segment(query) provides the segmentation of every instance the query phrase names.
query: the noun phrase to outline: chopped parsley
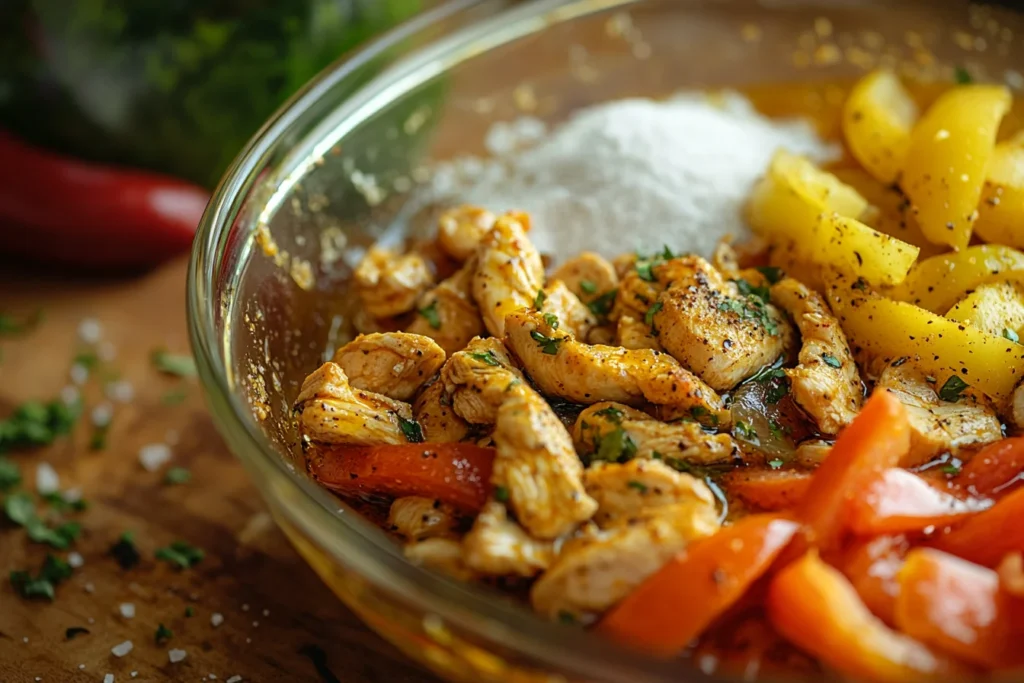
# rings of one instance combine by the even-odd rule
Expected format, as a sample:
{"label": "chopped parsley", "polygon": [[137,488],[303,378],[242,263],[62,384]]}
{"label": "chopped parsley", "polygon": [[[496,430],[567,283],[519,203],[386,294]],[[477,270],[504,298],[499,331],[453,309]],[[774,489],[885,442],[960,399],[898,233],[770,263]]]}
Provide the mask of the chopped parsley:
{"label": "chopped parsley", "polygon": [[157,549],[155,553],[156,559],[163,560],[182,569],[187,569],[199,563],[205,556],[204,551],[183,541],[175,541],[169,546]]}
{"label": "chopped parsley", "polygon": [[938,393],[940,399],[949,402],[956,402],[960,399],[961,395],[969,386],[963,379],[956,375],[952,375],[946,381],[940,389]]}
{"label": "chopped parsley", "polygon": [[719,302],[718,311],[735,313],[741,320],[752,320],[762,325],[769,335],[774,336],[778,335],[778,326],[769,314],[764,301],[756,295],[745,296],[745,301],[730,298]]}
{"label": "chopped parsley", "polygon": [[615,301],[618,291],[616,288],[602,294],[589,303],[587,305],[590,311],[597,317],[603,320],[609,313]]}
{"label": "chopped parsley", "polygon": [[27,571],[12,571],[9,576],[12,586],[18,594],[25,598],[45,598],[51,601],[55,599],[55,587],[72,575],[72,568],[66,561],[48,553],[38,574],[34,577]]}
{"label": "chopped parsley", "polygon": [[638,491],[642,494],[648,492],[648,487],[644,483],[635,480],[631,480],[627,482],[628,487],[632,488]]}
{"label": "chopped parsley", "polygon": [[705,465],[695,464],[681,458],[670,456],[665,456],[656,452],[658,459],[662,460],[668,465],[677,471],[690,474],[697,477],[706,479],[714,475],[723,473],[734,470],[736,465],[732,462],[714,463]]}
{"label": "chopped parsley", "polygon": [[532,338],[536,341],[541,348],[544,354],[551,355],[557,355],[560,343],[564,341],[564,338],[551,338],[533,329],[530,334]]}
{"label": "chopped parsley", "polygon": [[553,330],[557,330],[559,326],[559,321],[558,317],[554,314],[550,313],[543,314],[543,318],[546,324]]}
{"label": "chopped parsley", "polygon": [[180,377],[185,377],[194,376],[197,372],[195,362],[192,356],[188,355],[171,354],[165,350],[157,349],[151,355],[151,360],[156,369],[163,373]]}
{"label": "chopped parsley", "polygon": [[784,431],[780,425],[773,420],[769,420],[768,423],[769,430],[773,437],[777,439],[782,439],[784,435]]}
{"label": "chopped parsley", "polygon": [[59,492],[51,492],[40,497],[52,508],[56,511],[61,513],[76,512],[81,512],[88,508],[88,504],[85,500],[80,498],[72,500],[68,500],[65,495]]}
{"label": "chopped parsley", "polygon": [[945,463],[940,469],[940,471],[946,474],[953,475],[958,475],[961,471],[961,467],[954,463]]}
{"label": "chopped parsley", "polygon": [[869,286],[868,282],[862,277],[859,277],[852,286],[852,288],[862,292],[866,292],[868,290]]}
{"label": "chopped parsley", "polygon": [[762,266],[755,269],[763,275],[770,284],[776,284],[785,277],[784,271],[780,268],[772,266]]}
{"label": "chopped parsley", "polygon": [[772,405],[776,404],[789,393],[789,384],[788,379],[783,369],[777,365],[764,367],[747,381],[761,384],[764,390],[764,399],[767,404]]}
{"label": "chopped parsley", "polygon": [[437,330],[441,329],[441,320],[438,308],[438,301],[434,300],[433,302],[423,308],[417,309],[417,313],[425,318],[432,329]]}
{"label": "chopped parsley", "polygon": [[624,414],[622,410],[614,406],[609,406],[593,413],[596,416],[606,417],[607,419],[617,425],[621,424]]}
{"label": "chopped parsley", "polygon": [[966,68],[958,65],[954,70],[954,80],[956,84],[964,85],[973,83],[973,78]]}
{"label": "chopped parsley", "polygon": [[173,631],[165,626],[163,623],[160,622],[155,632],[155,643],[160,644],[169,641],[173,636]]}
{"label": "chopped parsley", "polygon": [[67,548],[80,536],[81,528],[77,522],[64,522],[52,528],[38,516],[34,502],[28,493],[20,491],[8,495],[4,501],[4,511],[9,520],[24,528],[30,540],[40,543],[46,543],[56,549],[62,550]]}
{"label": "chopped parsley", "polygon": [[0,313],[0,335],[16,335],[25,333],[30,331],[38,325],[42,319],[42,311],[36,311],[35,313],[21,320],[18,319],[11,315]]}
{"label": "chopped parsley", "polygon": [[161,400],[162,404],[169,406],[178,405],[184,402],[187,397],[187,393],[185,389],[179,388],[167,392],[162,395]]}
{"label": "chopped parsley", "polygon": [[739,420],[734,423],[733,430],[735,435],[751,443],[759,443],[759,439],[755,430],[744,421]]}
{"label": "chopped parsley", "polygon": [[496,486],[494,490],[494,497],[496,501],[504,503],[509,501],[509,492],[507,488],[503,486]]}
{"label": "chopped parsley", "polygon": [[563,624],[569,625],[573,625],[577,622],[576,618],[572,613],[565,610],[561,610],[558,614],[558,621]]}
{"label": "chopped parsley", "polygon": [[96,368],[100,361],[96,353],[92,351],[81,351],[73,359],[73,364],[82,366],[89,370]]}
{"label": "chopped parsley", "polygon": [[547,298],[547,296],[543,289],[539,289],[534,300],[534,307],[537,311],[541,311],[544,304]]}
{"label": "chopped parsley", "polygon": [[710,426],[717,427],[719,423],[719,417],[703,406],[693,406],[689,411],[691,416],[697,421],[702,423],[706,423]]}
{"label": "chopped parsley", "polygon": [[108,554],[111,555],[123,570],[129,570],[136,566],[140,561],[141,557],[134,542],[134,534],[130,531],[126,531],[121,534],[118,541],[110,547]]}
{"label": "chopped parsley", "polygon": [[588,280],[580,280],[578,284],[580,288],[584,293],[588,294],[592,294],[596,293],[597,289],[597,285],[593,282]]}
{"label": "chopped parsley", "polygon": [[178,485],[188,483],[191,479],[191,473],[188,469],[181,467],[172,467],[165,472],[164,483],[170,485]]}
{"label": "chopped parsley", "polygon": [[655,282],[656,278],[652,270],[677,256],[670,250],[668,246],[664,246],[662,252],[653,255],[649,257],[643,257],[638,254],[635,266],[635,270],[641,279],[648,282]]}
{"label": "chopped parsley", "polygon": [[623,428],[619,427],[599,437],[596,452],[593,459],[611,462],[626,462],[633,458],[637,451],[637,446]]}
{"label": "chopped parsley", "polygon": [[414,420],[408,420],[397,414],[400,429],[409,443],[422,443],[424,439],[420,424]]}
{"label": "chopped parsley", "polygon": [[742,279],[738,279],[733,281],[742,295],[748,297],[755,297],[759,299],[765,304],[770,302],[770,292],[769,287],[765,286],[760,287],[756,287],[746,280]]}
{"label": "chopped parsley", "polygon": [[26,526],[32,519],[36,517],[35,506],[30,495],[26,492],[21,491],[10,494],[4,499],[4,511],[9,520],[20,526]]}
{"label": "chopped parsley", "polygon": [[774,458],[767,461],[767,464],[771,469],[776,470],[780,469],[784,464],[782,460],[778,458]]}
{"label": "chopped parsley", "polygon": [[1002,332],[1002,336],[1006,339],[1012,342],[1017,343],[1021,342],[1019,336],[1016,331],[1009,328],[1004,328]]}
{"label": "chopped parsley", "polygon": [[824,352],[821,356],[822,361],[827,365],[834,368],[841,368],[842,364],[840,360],[833,355]]}
{"label": "chopped parsley", "polygon": [[663,309],[663,302],[657,301],[646,311],[644,320],[646,325],[650,327],[653,327],[654,316]]}
{"label": "chopped parsley", "polygon": [[505,389],[505,393],[510,391],[521,384],[521,380],[514,378],[509,383]]}
{"label": "chopped parsley", "polygon": [[5,457],[0,456],[0,492],[6,492],[18,486],[22,480],[19,468],[15,462]]}
{"label": "chopped parsley", "polygon": [[90,437],[89,445],[89,449],[94,451],[99,450],[103,450],[106,448],[110,427],[110,422],[106,423],[106,424],[95,426]]}
{"label": "chopped parsley", "polygon": [[491,349],[484,352],[468,352],[469,357],[474,359],[487,365],[498,367],[502,365]]}
{"label": "chopped parsley", "polygon": [[185,608],[184,614],[186,618],[190,618],[194,616],[195,612],[195,610],[193,606],[190,605]]}
{"label": "chopped parsley", "polygon": [[66,640],[72,640],[79,635],[87,635],[91,633],[87,628],[81,627],[68,627],[65,632],[65,636]]}
{"label": "chopped parsley", "polygon": [[68,404],[58,398],[47,403],[36,401],[28,401],[18,406],[10,417],[0,421],[0,453],[17,448],[25,448],[50,444],[59,436],[69,432],[79,417],[82,407],[80,402]]}

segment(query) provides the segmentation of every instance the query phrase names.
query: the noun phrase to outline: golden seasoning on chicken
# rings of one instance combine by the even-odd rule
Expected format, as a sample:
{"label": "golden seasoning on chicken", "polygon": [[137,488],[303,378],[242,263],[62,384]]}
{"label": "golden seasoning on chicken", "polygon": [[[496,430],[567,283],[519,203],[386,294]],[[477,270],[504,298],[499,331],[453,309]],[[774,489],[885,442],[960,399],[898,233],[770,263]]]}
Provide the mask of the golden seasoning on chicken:
{"label": "golden seasoning on chicken", "polygon": [[522,374],[512,361],[504,345],[497,339],[492,337],[473,339],[464,350],[454,354],[442,369],[441,376],[447,395],[451,397],[452,405],[457,415],[471,424],[495,424],[498,410],[507,399],[529,389]]}
{"label": "golden seasoning on chicken", "polygon": [[550,274],[550,281],[561,281],[585,304],[590,304],[618,288],[618,276],[613,265],[598,254],[591,252],[582,252],[577,256],[567,260]]}
{"label": "golden seasoning on chicken", "polygon": [[420,392],[412,406],[415,421],[420,425],[425,443],[451,443],[464,441],[470,435],[471,429],[469,424],[455,413],[451,397],[447,394],[444,383],[439,378]]}
{"label": "golden seasoning on chicken", "polygon": [[629,315],[623,314],[618,318],[614,340],[615,345],[631,350],[648,349],[658,351],[663,350],[651,325],[642,320],[638,320]]}
{"label": "golden seasoning on chicken", "polygon": [[374,247],[370,249],[356,268],[353,277],[356,291],[366,312],[375,318],[385,318],[406,313],[414,308],[417,300],[433,283],[433,275],[426,259],[416,252],[401,255],[389,250]]}
{"label": "golden seasoning on chicken", "polygon": [[510,519],[505,504],[492,500],[481,510],[472,527],[462,541],[463,558],[466,566],[478,573],[499,576],[508,575],[532,577],[548,568],[555,554],[553,542],[534,539],[518,524]]}
{"label": "golden seasoning on chicken", "polygon": [[543,296],[538,295],[540,299],[540,312],[555,316],[561,326],[578,338],[586,339],[591,329],[597,324],[597,320],[593,314],[581,300],[560,281],[552,280],[543,290]]}
{"label": "golden seasoning on chicken", "polygon": [[444,211],[438,222],[438,243],[442,250],[453,259],[459,262],[466,262],[476,253],[481,241],[494,225],[497,216],[485,209],[475,206],[463,205]]}
{"label": "golden seasoning on chicken", "polygon": [[327,362],[306,378],[294,405],[302,434],[311,441],[329,444],[372,445],[381,444],[403,444],[409,441],[407,434],[412,418],[412,412],[408,404],[368,391],[352,388],[342,367],[332,362]]}
{"label": "golden seasoning on chicken", "polygon": [[794,399],[815,421],[820,431],[825,434],[835,434],[854,419],[862,404],[863,390],[859,372],[840,324],[828,307],[823,297],[792,278],[785,278],[771,287],[771,297],[792,319],[800,332],[802,343],[796,367],[785,370]]}
{"label": "golden seasoning on chicken", "polygon": [[494,437],[496,451],[492,480],[497,495],[506,500],[522,526],[535,538],[553,539],[568,533],[592,516],[598,504],[586,494],[582,481],[583,466],[575,451],[568,431],[543,398],[530,389],[507,399],[499,409]]}
{"label": "golden seasoning on chicken", "polygon": [[424,383],[434,376],[444,363],[446,352],[431,339],[420,335],[400,332],[361,335],[335,351],[333,361],[343,369],[352,387],[356,389],[364,389],[398,400],[407,401],[414,397]]}
{"label": "golden seasoning on chicken", "polygon": [[544,268],[540,255],[526,236],[526,227],[517,215],[507,214],[498,218],[493,228],[483,239],[477,252],[478,260],[472,283],[472,293],[478,305],[488,332],[498,338],[504,335],[505,316],[509,313],[523,307],[539,305],[538,296],[544,285]]}
{"label": "golden seasoning on chicken", "polygon": [[472,257],[464,266],[420,297],[416,305],[416,315],[406,329],[409,333],[422,335],[431,338],[449,355],[464,348],[469,341],[485,331],[482,318],[471,293],[472,279],[476,269],[476,261]]}
{"label": "golden seasoning on chicken", "polygon": [[689,474],[678,472],[663,461],[637,458],[624,463],[596,461],[584,472],[584,483],[586,491],[599,504],[593,520],[603,528],[641,516],[655,508],[694,501],[712,507],[716,504],[709,487],[701,480]]}
{"label": "golden seasoning on chicken", "polygon": [[409,541],[417,541],[429,538],[450,537],[453,533],[458,522],[456,512],[440,500],[419,496],[406,496],[395,500],[390,507],[388,522],[391,531]]}
{"label": "golden seasoning on chicken", "polygon": [[404,547],[405,557],[412,563],[462,581],[469,581],[479,578],[477,574],[467,566],[464,556],[462,541],[456,539],[440,537],[433,537],[408,543]]}

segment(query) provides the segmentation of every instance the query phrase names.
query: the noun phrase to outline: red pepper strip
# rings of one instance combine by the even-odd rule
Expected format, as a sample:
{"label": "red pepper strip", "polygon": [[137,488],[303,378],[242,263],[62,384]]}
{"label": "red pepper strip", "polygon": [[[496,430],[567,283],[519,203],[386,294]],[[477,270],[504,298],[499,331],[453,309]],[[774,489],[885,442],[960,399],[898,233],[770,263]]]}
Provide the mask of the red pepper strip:
{"label": "red pepper strip", "polygon": [[1024,489],[1020,489],[1000,500],[990,509],[972,516],[959,526],[934,541],[934,546],[949,553],[987,567],[995,567],[1001,562],[1005,555],[1024,550]]}
{"label": "red pepper strip", "polygon": [[52,262],[56,261],[83,266],[139,266],[155,264],[189,248],[209,197],[208,192],[187,182],[152,173],[92,164],[68,158],[26,144],[0,130],[0,250]]}
{"label": "red pepper strip", "polygon": [[310,471],[318,481],[331,490],[347,495],[421,496],[435,498],[470,512],[479,510],[488,499],[491,490],[490,479],[495,449],[465,443],[425,443],[415,444],[368,446],[340,446],[319,448],[309,460]]}
{"label": "red pepper strip", "polygon": [[974,455],[964,466],[953,482],[959,486],[978,495],[998,497],[1004,496],[1024,484],[1024,437],[1003,439],[987,446]]}
{"label": "red pepper strip", "polygon": [[889,625],[894,625],[895,600],[899,590],[897,576],[903,565],[905,556],[909,549],[909,544],[905,536],[880,536],[876,538],[858,541],[845,551],[837,565],[853,585],[861,599],[873,614]]}
{"label": "red pepper strip", "polygon": [[990,499],[972,498],[962,500],[948,493],[937,489],[918,476],[906,470],[893,468],[885,471],[854,498],[849,501],[847,512],[847,524],[856,535],[869,536],[919,531],[929,526],[941,527],[953,524],[992,506]]}
{"label": "red pepper strip", "polygon": [[726,474],[723,478],[723,485],[728,493],[738,498],[748,505],[763,511],[776,511],[793,509],[803,497],[811,483],[812,477],[810,473],[788,470],[738,469]]}

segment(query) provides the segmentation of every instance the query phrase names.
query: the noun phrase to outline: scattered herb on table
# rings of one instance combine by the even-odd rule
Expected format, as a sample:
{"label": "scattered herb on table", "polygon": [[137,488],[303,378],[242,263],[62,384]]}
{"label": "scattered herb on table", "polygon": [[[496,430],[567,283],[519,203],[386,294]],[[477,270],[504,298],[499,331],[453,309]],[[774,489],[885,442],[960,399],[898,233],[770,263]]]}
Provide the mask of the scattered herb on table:
{"label": "scattered herb on table", "polygon": [[41,321],[43,316],[41,311],[37,311],[26,318],[19,319],[9,314],[0,313],[0,335],[14,335],[27,333],[36,327]]}
{"label": "scattered herb on table", "polygon": [[442,321],[438,309],[438,301],[436,300],[425,307],[417,309],[417,313],[425,318],[432,329],[437,330],[441,328]]}
{"label": "scattered herb on table", "polygon": [[188,377],[196,375],[197,371],[194,359],[191,355],[176,354],[172,354],[162,349],[158,349],[153,352],[151,356],[152,362],[156,369],[163,373],[180,377]]}
{"label": "scattered herb on table", "polygon": [[184,614],[186,618],[190,618],[194,616],[195,612],[195,610],[193,606],[190,605],[185,608]]}
{"label": "scattered herb on table", "polygon": [[15,462],[5,457],[0,456],[0,492],[6,492],[18,486],[22,480],[20,470]]}
{"label": "scattered herb on table", "polygon": [[60,513],[79,512],[86,510],[88,506],[88,502],[81,498],[69,500],[67,496],[60,492],[53,492],[40,496],[51,508]]}
{"label": "scattered herb on table", "polygon": [[35,401],[28,401],[18,406],[10,417],[0,421],[0,453],[10,450],[51,444],[59,436],[69,432],[81,414],[82,407],[80,401],[68,404],[59,399],[46,403]]}
{"label": "scattered herb on table", "polygon": [[79,635],[86,635],[90,634],[89,629],[82,627],[68,627],[65,632],[65,640],[72,640]]}
{"label": "scattered herb on table", "polygon": [[141,561],[141,556],[137,549],[134,540],[134,533],[129,531],[122,533],[117,542],[112,545],[108,552],[117,562],[122,569],[129,570],[136,566]]}
{"label": "scattered herb on table", "polygon": [[965,85],[973,83],[973,78],[967,69],[961,66],[957,66],[954,70],[954,80],[956,84]]}
{"label": "scattered herb on table", "polygon": [[963,379],[956,375],[952,375],[946,381],[940,389],[938,393],[940,399],[949,402],[956,402],[960,399],[961,395],[969,386]]}
{"label": "scattered herb on table", "polygon": [[424,440],[421,425],[414,420],[410,420],[398,415],[399,426],[401,431],[409,443],[422,443]]}
{"label": "scattered herb on table", "polygon": [[163,560],[182,569],[187,569],[199,563],[205,556],[204,551],[195,546],[183,541],[175,541],[169,546],[157,549],[155,553],[156,559]]}
{"label": "scattered herb on table", "polygon": [[187,397],[187,393],[185,389],[179,388],[167,392],[162,395],[161,400],[162,403],[169,406],[178,405],[184,402]]}
{"label": "scattered herb on table", "polygon": [[188,469],[181,467],[172,467],[165,472],[164,483],[170,485],[178,485],[188,483],[191,479],[191,473]]}
{"label": "scattered herb on table", "polygon": [[158,645],[164,643],[170,640],[173,636],[173,631],[165,626],[163,623],[160,622],[155,632],[155,641]]}
{"label": "scattered herb on table", "polygon": [[95,451],[106,449],[110,428],[110,424],[109,422],[105,424],[94,426],[89,443],[89,449]]}
{"label": "scattered herb on table", "polygon": [[72,568],[66,561],[48,553],[38,574],[34,577],[26,570],[12,571],[9,578],[14,589],[24,598],[45,598],[51,601],[55,599],[55,587],[72,575]]}

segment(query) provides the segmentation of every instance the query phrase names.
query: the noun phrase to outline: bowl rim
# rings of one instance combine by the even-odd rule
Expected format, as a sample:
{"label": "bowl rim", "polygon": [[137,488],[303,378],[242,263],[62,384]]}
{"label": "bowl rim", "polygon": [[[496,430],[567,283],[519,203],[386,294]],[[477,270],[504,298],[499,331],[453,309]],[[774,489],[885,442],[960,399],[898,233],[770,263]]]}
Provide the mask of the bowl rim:
{"label": "bowl rim", "polygon": [[[226,361],[229,332],[217,333],[218,317],[223,316],[228,327],[232,317],[218,301],[222,261],[228,249],[228,238],[256,181],[254,173],[309,109],[360,69],[407,40],[487,4],[498,5],[499,10],[440,39],[457,38],[471,29],[478,31],[510,21],[542,17],[559,10],[566,19],[575,16],[565,8],[582,7],[585,14],[633,4],[640,0],[540,0],[525,3],[452,0],[410,19],[329,66],[286,101],[250,139],[219,180],[197,229],[187,273],[186,294],[188,327],[201,385],[218,431],[248,471],[274,515],[286,518],[332,558],[388,593],[395,594],[423,613],[518,655],[530,656],[529,669],[541,664],[558,671],[594,680],[643,682],[725,680],[642,655],[588,632],[546,620],[495,593],[439,574],[410,563],[377,526],[356,515],[338,514],[337,499],[304,477],[296,474],[262,433],[250,410],[232,388],[234,381]],[[258,222],[249,220],[239,260],[247,261]],[[371,90],[387,75],[387,69],[356,90],[352,97]],[[441,41],[432,39],[403,58],[403,62]]]}

